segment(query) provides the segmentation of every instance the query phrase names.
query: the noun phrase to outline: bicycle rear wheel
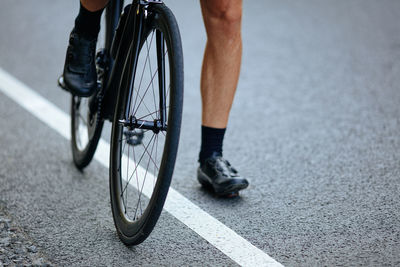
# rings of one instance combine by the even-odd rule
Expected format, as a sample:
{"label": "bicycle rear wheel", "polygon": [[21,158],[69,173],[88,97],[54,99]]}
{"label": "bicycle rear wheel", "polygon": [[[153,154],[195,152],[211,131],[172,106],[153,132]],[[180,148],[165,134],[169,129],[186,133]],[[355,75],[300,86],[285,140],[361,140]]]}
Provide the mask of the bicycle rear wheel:
{"label": "bicycle rear wheel", "polygon": [[112,126],[110,165],[110,186],[111,204],[114,221],[120,239],[127,245],[135,245],[144,241],[155,226],[163,207],[171,181],[177,153],[181,123],[183,99],[183,57],[179,30],[175,19],[171,11],[163,4],[150,4],[146,10],[147,15],[143,20],[142,34],[136,66],[130,65],[135,56],[135,44],[132,45],[125,64]]}
{"label": "bicycle rear wheel", "polygon": [[84,97],[72,96],[71,101],[71,144],[74,164],[80,169],[85,168],[91,161],[96,150],[99,139],[100,139],[104,121],[100,113],[100,108],[104,87],[107,81],[108,72],[111,66],[109,52],[114,32],[122,6],[123,0],[113,1],[106,7],[106,13],[102,20],[101,26],[101,30],[98,37],[96,60],[96,65],[98,77],[98,82],[101,88],[92,96],[88,98]]}
{"label": "bicycle rear wheel", "polygon": [[90,103],[95,100],[91,98],[84,98],[76,96],[72,96],[71,101],[71,143],[73,159],[75,166],[79,169],[85,168],[91,161],[94,155],[98,142],[100,138],[103,125],[103,121],[98,117],[97,106],[93,107],[93,111],[90,111]]}

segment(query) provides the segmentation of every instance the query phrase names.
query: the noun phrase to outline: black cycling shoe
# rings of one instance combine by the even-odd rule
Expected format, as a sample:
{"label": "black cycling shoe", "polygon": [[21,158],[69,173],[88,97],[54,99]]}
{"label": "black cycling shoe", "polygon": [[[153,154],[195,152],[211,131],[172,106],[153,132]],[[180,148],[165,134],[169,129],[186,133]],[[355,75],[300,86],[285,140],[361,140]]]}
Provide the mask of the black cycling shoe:
{"label": "black cycling shoe", "polygon": [[240,190],[247,188],[249,184],[247,180],[239,175],[236,169],[233,168],[228,161],[224,159],[215,152],[210,158],[206,159],[204,163],[198,169],[198,181],[204,186],[213,189],[215,193],[219,196],[229,197],[233,197],[238,196]]}
{"label": "black cycling shoe", "polygon": [[89,39],[79,34],[74,30],[70,33],[69,45],[67,51],[63,74],[63,81],[65,85],[64,89],[70,92],[74,95],[82,97],[89,97],[97,90],[97,77],[95,61],[95,53],[97,38],[93,39]]}

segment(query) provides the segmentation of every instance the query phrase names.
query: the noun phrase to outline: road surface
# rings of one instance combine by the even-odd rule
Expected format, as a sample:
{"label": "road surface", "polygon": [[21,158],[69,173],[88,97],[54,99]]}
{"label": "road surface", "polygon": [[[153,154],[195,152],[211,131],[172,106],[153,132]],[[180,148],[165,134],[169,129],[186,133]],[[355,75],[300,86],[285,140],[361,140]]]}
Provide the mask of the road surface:
{"label": "road surface", "polygon": [[[200,187],[196,179],[197,157],[200,144],[200,109],[199,76],[205,36],[198,1],[176,0],[167,2],[175,14],[181,28],[185,60],[185,100],[182,136],[172,187],[193,203],[270,257],[286,266],[357,265],[382,266],[400,264],[400,25],[400,2],[396,0],[319,0],[281,1],[263,0],[245,1],[243,21],[244,50],[241,77],[226,136],[224,154],[250,182],[250,187],[241,194],[241,198],[230,200],[216,198]],[[151,237],[139,246],[128,248],[119,241],[113,225],[108,192],[108,170],[97,160],[80,173],[72,163],[69,141],[0,90],[0,203],[47,261],[55,265],[233,266],[240,264],[169,213],[164,211]],[[3,0],[0,5],[0,68],[64,112],[69,113],[69,95],[55,86],[62,69],[68,37],[78,8],[76,1],[24,0]],[[110,128],[108,122],[102,135],[107,140]],[[3,83],[0,88],[12,90]]]}

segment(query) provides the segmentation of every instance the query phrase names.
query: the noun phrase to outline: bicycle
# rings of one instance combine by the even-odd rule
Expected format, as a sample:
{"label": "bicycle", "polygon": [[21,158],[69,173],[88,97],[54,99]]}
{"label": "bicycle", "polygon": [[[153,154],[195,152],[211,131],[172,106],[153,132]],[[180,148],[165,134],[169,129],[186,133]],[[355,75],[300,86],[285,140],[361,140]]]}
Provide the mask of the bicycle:
{"label": "bicycle", "polygon": [[[93,96],[86,98],[71,96],[71,141],[73,160],[77,168],[83,169],[91,162],[101,135],[104,119],[112,122],[109,175],[111,206],[114,222],[119,237],[126,245],[136,245],[144,241],[152,231],[161,213],[171,181],[177,153],[182,116],[183,94],[183,56],[179,29],[173,13],[162,1],[152,0],[134,0],[123,9],[123,0],[110,1],[106,8],[105,17],[106,24],[103,28],[105,40],[104,45],[96,54],[96,65],[98,76],[98,90]],[[59,85],[65,89],[64,79],[60,76]]]}

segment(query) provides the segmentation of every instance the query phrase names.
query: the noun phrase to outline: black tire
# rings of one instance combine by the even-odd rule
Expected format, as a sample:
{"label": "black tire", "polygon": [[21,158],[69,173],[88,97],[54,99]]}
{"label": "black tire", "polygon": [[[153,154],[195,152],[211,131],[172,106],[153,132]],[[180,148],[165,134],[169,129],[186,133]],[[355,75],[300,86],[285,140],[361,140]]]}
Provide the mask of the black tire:
{"label": "black tire", "polygon": [[[179,29],[173,14],[164,4],[151,4],[148,9],[148,16],[144,25],[143,35],[145,39],[140,46],[138,63],[136,69],[129,66],[132,55],[132,47],[126,61],[113,120],[111,140],[110,171],[110,186],[111,204],[114,221],[120,239],[127,245],[136,245],[144,241],[152,231],[161,213],[169,188],[175,163],[178,147],[182,115],[183,97],[183,56]],[[165,87],[166,91],[165,95],[168,102],[167,123],[166,129],[158,132],[149,130],[144,130],[143,142],[137,143],[137,136],[143,133],[139,126],[133,129],[123,125],[120,120],[126,119],[126,110],[130,110],[130,117],[140,118],[151,121],[160,119],[160,107],[156,100],[157,90],[154,90],[154,86],[159,90],[160,86],[155,81],[155,77],[160,80],[158,69],[153,73],[151,65],[151,56],[158,53],[152,53],[153,38],[156,44],[159,39],[167,46],[164,55],[169,64],[165,63],[165,79],[169,81]],[[149,84],[142,87],[144,73],[149,70],[148,76]],[[136,77],[131,91],[129,85],[132,77]],[[153,114],[150,106],[156,108]],[[140,110],[147,115],[139,114]],[[164,39],[156,38],[164,35]]]}
{"label": "black tire", "polygon": [[96,106],[94,112],[89,112],[89,103],[94,100],[90,98],[83,98],[75,96],[72,96],[71,101],[71,145],[74,165],[79,169],[85,168],[91,161],[94,155],[99,140],[101,136],[102,128],[104,123],[102,119],[98,118],[99,114]]}

